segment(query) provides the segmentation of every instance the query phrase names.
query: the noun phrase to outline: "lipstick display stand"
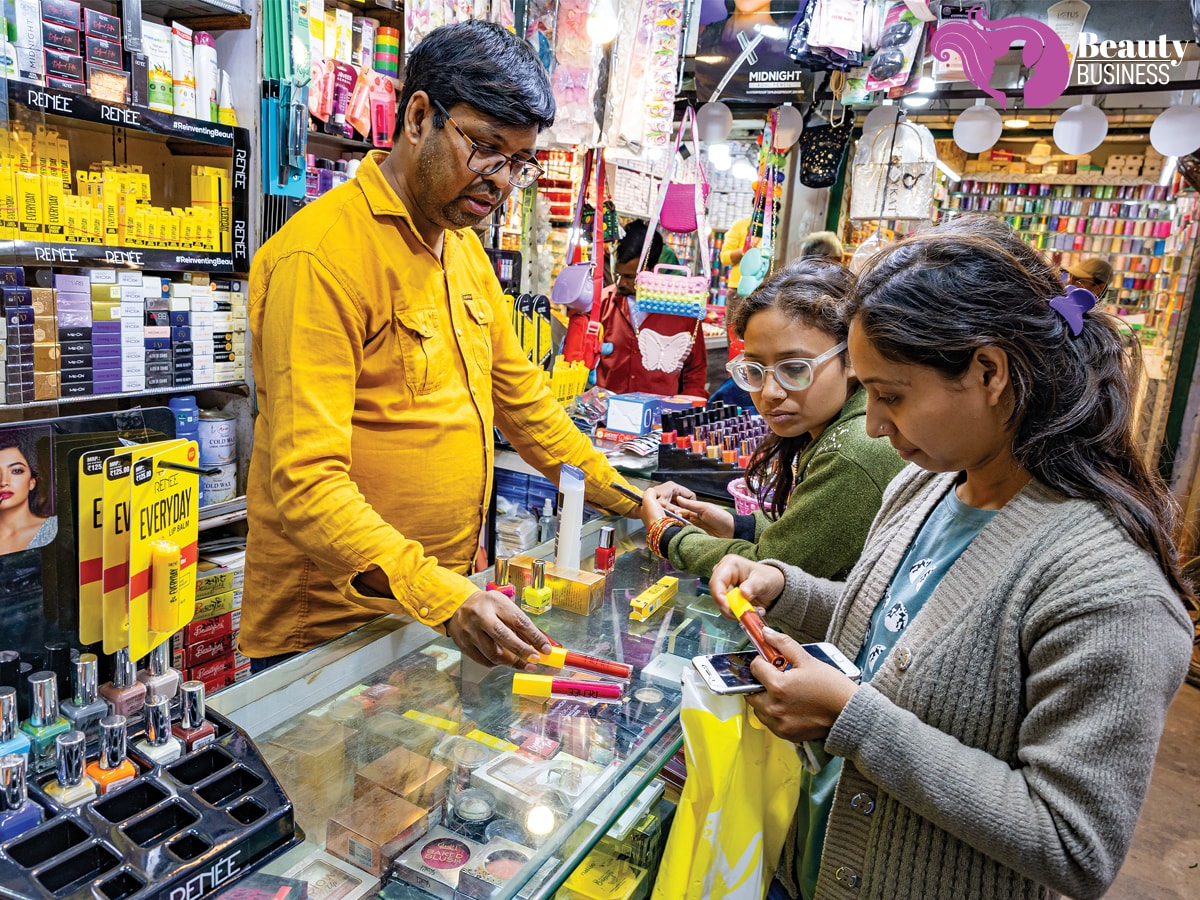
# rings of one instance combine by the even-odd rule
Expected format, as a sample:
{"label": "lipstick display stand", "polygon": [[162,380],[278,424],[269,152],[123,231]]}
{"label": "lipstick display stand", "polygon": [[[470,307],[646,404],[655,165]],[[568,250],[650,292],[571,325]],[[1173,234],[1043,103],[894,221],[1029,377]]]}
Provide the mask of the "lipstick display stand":
{"label": "lipstick display stand", "polygon": [[745,470],[733,464],[699,455],[663,443],[659,448],[658,465],[653,475],[655,481],[665,482],[670,481],[690,489],[703,499],[728,504],[731,499],[727,489],[730,482],[745,475]]}
{"label": "lipstick display stand", "polygon": [[[140,773],[134,781],[71,810],[59,806],[41,787],[52,775],[29,781],[29,796],[44,809],[44,823],[0,845],[0,881],[4,894],[25,898],[111,900],[195,900],[238,878],[300,840],[289,798],[246,733],[223,717],[208,712],[207,717],[218,733],[215,742],[160,767],[131,748],[129,757]],[[138,735],[129,734],[131,747]]]}
{"label": "lipstick display stand", "polygon": [[[601,842],[680,747],[678,670],[694,655],[735,650],[746,643],[738,625],[721,617],[694,577],[675,572],[641,546],[640,521],[598,519],[583,525],[582,566],[590,572],[601,526],[614,526],[617,559],[604,584],[604,601],[587,616],[553,605],[535,623],[569,651],[633,666],[618,703],[607,700],[611,693],[586,688],[604,675],[573,669],[556,656],[537,673],[561,688],[546,696],[521,696],[511,667],[482,668],[464,656],[447,638],[412,620],[388,616],[214,695],[210,705],[247,729],[290,796],[306,842],[259,870],[259,876],[307,882],[309,900],[356,897],[493,900],[550,898]],[[630,622],[629,600],[668,574],[679,579],[678,593],[643,622]],[[648,870],[665,823],[644,808],[624,830],[646,836],[637,864]],[[553,557],[554,545],[548,542],[529,552],[536,558]],[[471,576],[482,587],[494,573]]]}

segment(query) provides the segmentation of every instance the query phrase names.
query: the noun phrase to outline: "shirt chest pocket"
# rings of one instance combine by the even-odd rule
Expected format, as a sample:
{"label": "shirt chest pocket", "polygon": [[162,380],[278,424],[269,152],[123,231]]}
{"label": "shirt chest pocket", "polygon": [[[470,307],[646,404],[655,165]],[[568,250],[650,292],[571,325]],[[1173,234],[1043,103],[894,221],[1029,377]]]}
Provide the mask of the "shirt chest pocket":
{"label": "shirt chest pocket", "polygon": [[440,327],[438,310],[428,309],[407,309],[396,312],[394,329],[398,352],[401,357],[406,384],[415,395],[424,395],[436,391],[444,382],[450,363],[449,350]]}
{"label": "shirt chest pocket", "polygon": [[490,372],[492,361],[492,350],[490,329],[493,321],[493,310],[486,300],[469,295],[463,297],[467,313],[467,329],[466,342],[483,372]]}

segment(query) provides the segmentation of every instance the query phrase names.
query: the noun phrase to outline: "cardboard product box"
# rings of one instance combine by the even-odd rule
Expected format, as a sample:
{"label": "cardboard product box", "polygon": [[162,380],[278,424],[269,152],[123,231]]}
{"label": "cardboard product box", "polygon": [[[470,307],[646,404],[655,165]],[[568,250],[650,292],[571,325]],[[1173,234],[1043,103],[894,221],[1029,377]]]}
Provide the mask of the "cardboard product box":
{"label": "cardboard product box", "polygon": [[233,633],[231,612],[226,612],[214,616],[194,619],[184,627],[184,646],[192,645],[227,637]]}
{"label": "cardboard product box", "polygon": [[[379,881],[367,875],[361,870],[320,850],[313,850],[285,872],[285,876],[304,881],[308,886],[308,900],[363,900],[376,897]],[[305,844],[305,849],[311,848],[312,844]]]}
{"label": "cardboard product box", "polygon": [[445,766],[403,747],[397,747],[373,762],[361,768],[354,775],[354,795],[356,799],[378,788],[388,791],[416,806],[428,810],[439,807],[445,797],[449,771]]}
{"label": "cardboard product box", "polygon": [[220,657],[231,652],[234,646],[234,638],[232,634],[228,634],[223,637],[194,644],[184,646],[184,664],[188,669]]}
{"label": "cardboard product box", "polygon": [[440,826],[429,830],[428,834],[414,845],[397,860],[393,873],[396,878],[443,900],[454,900],[462,871],[483,853],[483,845]]}
{"label": "cardboard product box", "polygon": [[353,803],[339,810],[329,818],[326,835],[326,851],[376,876],[382,876],[401,853],[424,835],[429,830],[429,816],[426,810],[380,788],[371,788],[355,799]]}
{"label": "cardboard product box", "polygon": [[232,674],[234,667],[234,655],[231,650],[229,653],[201,665],[184,669],[185,679],[207,681],[216,680],[227,674]]}
{"label": "cardboard product box", "polygon": [[[545,569],[547,587],[551,588],[554,606],[580,615],[589,615],[603,606],[605,581],[603,574],[574,569],[559,568],[553,561],[547,561]],[[533,556],[520,555],[511,558],[509,564],[510,583],[516,588],[518,598],[531,578]]]}
{"label": "cardboard product box", "polygon": [[636,392],[627,394],[616,394],[609,397],[606,418],[606,427],[612,430],[639,435],[643,435],[653,430],[660,420],[662,405],[660,396],[646,393]]}
{"label": "cardboard product box", "polygon": [[520,844],[501,838],[494,838],[487,843],[462,870],[457,888],[457,896],[474,900],[488,900],[513,879],[535,854],[533,850]]}
{"label": "cardboard product box", "polygon": [[561,900],[640,900],[649,894],[649,880],[647,870],[599,851],[592,851],[568,878],[556,896]]}

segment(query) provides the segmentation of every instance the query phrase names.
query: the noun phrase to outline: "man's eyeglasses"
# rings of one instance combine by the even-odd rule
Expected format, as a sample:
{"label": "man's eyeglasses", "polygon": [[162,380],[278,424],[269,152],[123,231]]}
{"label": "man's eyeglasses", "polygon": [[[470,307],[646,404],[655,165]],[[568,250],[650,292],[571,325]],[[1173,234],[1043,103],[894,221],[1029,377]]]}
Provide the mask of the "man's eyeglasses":
{"label": "man's eyeglasses", "polygon": [[505,166],[509,165],[509,181],[514,187],[525,188],[533,186],[545,171],[531,159],[508,156],[496,150],[482,146],[471,138],[454,120],[439,101],[433,100],[433,104],[439,113],[444,116],[471,148],[471,152],[467,160],[467,166],[470,171],[483,176],[493,175]]}
{"label": "man's eyeglasses", "polygon": [[789,391],[799,391],[807,389],[813,383],[816,368],[824,362],[834,357],[846,348],[847,344],[843,341],[815,358],[795,358],[783,360],[772,366],[764,366],[756,362],[745,360],[743,354],[728,363],[726,368],[735,383],[744,390],[756,393],[764,389],[767,372],[771,373],[782,388]]}

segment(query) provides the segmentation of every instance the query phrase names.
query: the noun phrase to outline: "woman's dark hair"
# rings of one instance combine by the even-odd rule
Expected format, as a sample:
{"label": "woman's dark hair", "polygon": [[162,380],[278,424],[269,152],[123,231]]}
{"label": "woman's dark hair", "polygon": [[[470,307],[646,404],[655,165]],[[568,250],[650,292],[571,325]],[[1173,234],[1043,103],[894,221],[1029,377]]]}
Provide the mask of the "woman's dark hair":
{"label": "woman's dark hair", "polygon": [[1178,511],[1163,482],[1144,463],[1132,440],[1132,376],[1141,363],[1138,353],[1125,346],[1110,316],[1094,310],[1084,315],[1080,334],[1073,336],[1066,321],[1047,301],[1064,294],[1060,270],[998,219],[979,215],[962,217],[888,247],[870,259],[850,297],[849,312],[877,352],[890,361],[932,368],[950,380],[963,377],[978,349],[991,345],[1007,353],[1013,397],[1013,454],[1018,463],[1045,484],[1070,497],[1096,501],[1111,513],[1137,545],[1154,556],[1171,584],[1188,605],[1192,599],[1191,586],[1181,574],[1172,533]]}
{"label": "woman's dark hair", "polygon": [[38,489],[40,482],[38,476],[38,467],[35,436],[30,431],[19,429],[0,430],[0,451],[16,448],[24,458],[30,473],[30,477],[39,481],[29,492],[28,503],[31,512],[35,515],[41,517],[49,516],[49,512],[44,510],[42,501]]}
{"label": "woman's dark hair", "polygon": [[[521,126],[536,125],[539,131],[553,124],[556,108],[548,75],[530,45],[499,25],[481,20],[469,21],[438,27],[422,40],[408,57],[397,111],[396,134],[400,131],[410,97],[420,90],[449,110],[459,103],[465,103],[506,125]],[[435,111],[434,120],[438,127],[444,127],[444,118]]]}
{"label": "woman's dark hair", "polygon": [[[750,318],[761,311],[774,307],[797,322],[818,329],[840,342],[847,339],[849,321],[846,315],[846,298],[853,285],[854,277],[845,267],[823,258],[807,258],[794,261],[766,281],[747,297],[737,299],[733,305],[729,320],[737,337],[743,337]],[[767,517],[777,519],[784,513],[795,481],[794,462],[812,440],[807,433],[793,437],[783,437],[770,433],[756,449],[747,470],[747,484],[755,484],[760,505]],[[847,361],[847,353],[844,349],[839,356],[844,365]]]}
{"label": "woman's dark hair", "polygon": [[[617,264],[623,264],[640,258],[645,240],[648,227],[648,223],[639,219],[635,219],[625,226],[625,232],[618,244],[616,254]],[[651,244],[646,260],[646,267],[652,269],[657,263],[662,254],[664,243],[661,234],[656,230],[651,239]]]}

